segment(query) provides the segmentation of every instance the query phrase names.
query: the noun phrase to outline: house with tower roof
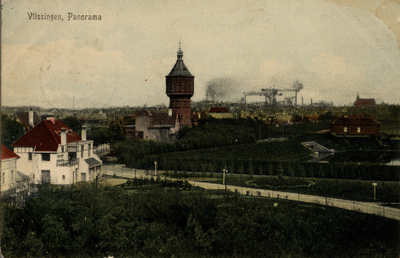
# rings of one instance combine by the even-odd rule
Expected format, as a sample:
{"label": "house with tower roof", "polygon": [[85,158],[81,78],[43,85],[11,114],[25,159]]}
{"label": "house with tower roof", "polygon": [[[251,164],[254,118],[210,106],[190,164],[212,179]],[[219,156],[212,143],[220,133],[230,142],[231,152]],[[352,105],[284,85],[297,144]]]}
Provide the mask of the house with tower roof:
{"label": "house with tower roof", "polygon": [[47,118],[47,120],[43,121],[33,128],[13,144],[14,151],[20,158],[17,163],[18,170],[25,175],[30,177],[31,182],[35,184],[46,182],[61,185],[68,185],[80,181],[89,181],[94,180],[101,170],[102,163],[99,157],[93,153],[93,141],[86,138],[86,127],[82,128],[81,136],[76,133],[63,122],[54,118]]}
{"label": "house with tower roof", "polygon": [[194,77],[183,62],[183,52],[179,44],[179,49],[177,53],[177,60],[171,71],[166,77],[166,93],[170,100],[168,112],[154,112],[146,110],[141,111],[136,117],[136,136],[143,139],[150,139],[162,142],[172,142],[176,140],[177,132],[185,126],[192,127],[192,123],[191,98],[194,93]]}

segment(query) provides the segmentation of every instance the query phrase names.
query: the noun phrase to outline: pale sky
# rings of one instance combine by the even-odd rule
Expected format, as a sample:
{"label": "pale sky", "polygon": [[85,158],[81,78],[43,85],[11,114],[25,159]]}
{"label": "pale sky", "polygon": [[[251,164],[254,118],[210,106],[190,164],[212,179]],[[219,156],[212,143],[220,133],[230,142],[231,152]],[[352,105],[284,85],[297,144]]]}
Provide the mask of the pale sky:
{"label": "pale sky", "polygon": [[[71,108],[75,96],[75,108],[169,104],[169,100],[165,93],[165,78],[175,63],[179,39],[184,53],[183,59],[190,72],[195,76],[195,92],[192,101],[204,100],[208,82],[218,79],[235,82],[227,87],[226,100],[239,101],[245,91],[259,91],[263,88],[291,88],[294,81],[299,80],[305,87],[298,93],[298,102],[303,97],[305,103],[325,101],[340,105],[351,105],[355,100],[358,91],[362,98],[374,98],[379,103],[400,104],[400,1],[326,0],[277,0],[273,1],[217,0],[186,1],[180,0],[152,1],[148,0],[116,1],[70,1],[44,0],[40,1],[17,0],[2,2],[2,55],[1,100],[3,106],[30,105],[49,107]],[[41,14],[55,14],[63,16],[64,21],[28,20],[30,12]],[[102,20],[68,20],[68,12],[77,15],[101,15]]]}

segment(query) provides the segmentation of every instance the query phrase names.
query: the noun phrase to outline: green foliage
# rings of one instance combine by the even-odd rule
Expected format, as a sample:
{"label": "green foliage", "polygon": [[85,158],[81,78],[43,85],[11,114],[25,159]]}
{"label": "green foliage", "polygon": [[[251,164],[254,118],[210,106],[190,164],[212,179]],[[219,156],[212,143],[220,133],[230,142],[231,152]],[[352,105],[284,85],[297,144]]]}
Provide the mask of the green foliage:
{"label": "green foliage", "polygon": [[100,127],[89,128],[87,137],[89,140],[93,140],[95,145],[100,145],[106,143],[110,143],[108,144],[114,145],[120,142],[125,142],[126,140],[126,132],[124,128],[125,123],[124,120],[114,120],[116,121],[111,121],[108,126],[104,128]]}
{"label": "green foliage", "polygon": [[10,148],[13,143],[25,134],[25,132],[24,127],[13,118],[10,117],[6,114],[2,113],[1,116],[1,143]]}
{"label": "green foliage", "polygon": [[[333,208],[282,200],[245,197],[223,191],[182,191],[160,187],[163,180],[154,180],[134,179],[122,187],[112,187],[90,184],[58,189],[47,186],[41,187],[39,197],[28,201],[23,210],[2,204],[2,254],[6,257],[104,257],[109,255],[118,257],[300,257],[398,257],[400,252],[398,244],[400,227],[397,221],[360,213],[354,216],[354,212]],[[143,191],[130,192],[132,187],[141,187],[145,185],[154,186]]]}
{"label": "green foliage", "polygon": [[199,124],[196,128],[192,129],[183,128],[179,135],[179,140],[178,144],[192,150],[197,149],[207,148],[221,146],[225,146],[245,143],[254,142],[259,139],[259,128],[261,127],[263,132],[266,132],[261,136],[266,139],[267,126],[264,122],[250,118],[244,119],[221,119],[207,118],[199,121]]}
{"label": "green foliage", "polygon": [[69,126],[72,130],[80,135],[81,134],[82,126],[81,122],[74,116],[68,116],[61,120],[65,123],[65,124]]}

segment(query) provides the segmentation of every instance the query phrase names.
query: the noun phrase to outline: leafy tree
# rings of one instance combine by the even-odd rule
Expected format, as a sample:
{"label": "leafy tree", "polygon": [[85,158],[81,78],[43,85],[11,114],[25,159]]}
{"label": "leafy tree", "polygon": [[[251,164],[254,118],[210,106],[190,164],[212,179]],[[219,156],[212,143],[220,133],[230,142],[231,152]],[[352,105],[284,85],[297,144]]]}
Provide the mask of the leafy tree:
{"label": "leafy tree", "polygon": [[252,178],[254,174],[253,164],[250,160],[248,167],[248,173]]}
{"label": "leafy tree", "polygon": [[68,116],[61,120],[67,125],[74,131],[80,135],[81,134],[82,126],[81,122],[74,116]]}
{"label": "leafy tree", "polygon": [[13,143],[25,134],[25,132],[24,127],[13,118],[9,117],[7,114],[2,113],[1,116],[1,143],[10,148],[12,144]]}

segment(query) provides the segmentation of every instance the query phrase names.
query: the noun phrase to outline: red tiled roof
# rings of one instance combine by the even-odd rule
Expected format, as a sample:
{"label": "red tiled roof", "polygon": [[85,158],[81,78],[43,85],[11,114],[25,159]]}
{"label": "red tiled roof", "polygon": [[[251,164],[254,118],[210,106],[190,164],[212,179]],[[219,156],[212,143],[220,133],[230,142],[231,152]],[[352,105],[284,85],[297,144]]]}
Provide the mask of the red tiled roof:
{"label": "red tiled roof", "polygon": [[374,119],[375,118],[369,117],[340,117],[335,120],[334,120],[332,124],[339,125],[337,124],[350,125],[379,125],[379,122]]}
{"label": "red tiled roof", "polygon": [[151,117],[151,119],[149,127],[169,126],[175,126],[176,118],[177,117],[169,116],[167,112],[156,112],[148,110],[142,110],[138,112],[137,117],[143,116],[147,116]]}
{"label": "red tiled roof", "polygon": [[175,124],[176,119],[172,116],[168,116],[168,113],[166,112],[152,112],[152,119],[149,127],[160,126],[165,125],[174,126]]}
{"label": "red tiled roof", "polygon": [[16,158],[20,158],[19,156],[12,151],[2,144],[1,145],[1,160],[6,159]]}
{"label": "red tiled roof", "polygon": [[374,99],[360,99],[362,98],[355,100],[354,106],[360,107],[365,106],[371,106],[376,105],[376,103]]}
{"label": "red tiled roof", "polygon": [[227,107],[211,107],[209,112],[212,113],[229,113],[229,111]]}
{"label": "red tiled roof", "polygon": [[[19,122],[20,123],[25,126],[30,126],[29,123],[29,112],[16,112],[14,116]],[[37,113],[35,112],[33,112],[33,122],[34,126],[35,126],[41,122],[41,121]]]}
{"label": "red tiled roof", "polygon": [[58,146],[61,142],[61,137],[59,133],[63,127],[67,129],[67,143],[73,142],[81,140],[81,137],[64,123],[60,120],[55,120],[54,123],[50,120],[45,120],[47,121],[43,121],[15,142],[12,146],[15,147],[36,147],[34,151],[57,151]]}

